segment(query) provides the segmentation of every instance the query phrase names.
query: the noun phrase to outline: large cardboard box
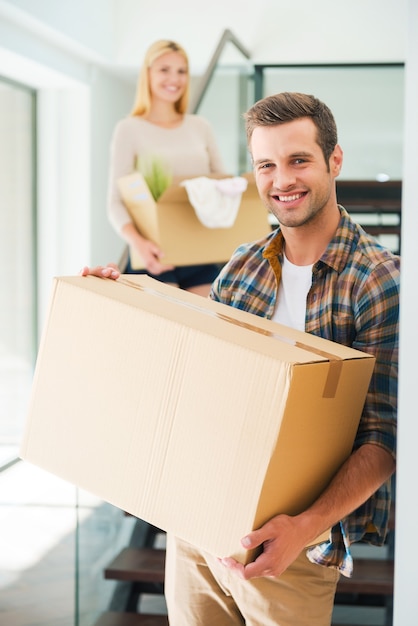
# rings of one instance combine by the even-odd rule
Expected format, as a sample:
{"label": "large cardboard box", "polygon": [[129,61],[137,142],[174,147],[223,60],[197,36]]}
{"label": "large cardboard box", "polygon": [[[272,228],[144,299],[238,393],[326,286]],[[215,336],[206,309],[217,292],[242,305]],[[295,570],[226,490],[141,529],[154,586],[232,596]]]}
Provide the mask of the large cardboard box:
{"label": "large cardboard box", "polygon": [[[242,243],[252,241],[265,236],[271,229],[268,219],[268,212],[260,200],[252,173],[243,175],[248,181],[247,190],[242,194],[239,210],[233,226],[226,228],[208,228],[201,223],[194,208],[190,203],[186,189],[180,185],[181,179],[174,179],[170,187],[162,194],[157,202],[153,198],[143,177],[138,171],[118,180],[118,184],[121,196],[133,220],[142,234],[159,245],[164,252],[164,262],[178,266],[206,263],[224,263],[230,258],[236,247]],[[143,261],[137,252],[131,247],[130,252],[132,266],[137,269],[143,268]],[[212,178],[226,178],[221,176],[212,176]]]}
{"label": "large cardboard box", "polygon": [[366,354],[278,324],[143,277],[122,276],[118,281],[80,276],[55,278],[49,314],[39,351],[27,421],[20,452],[22,458],[61,477],[111,503],[220,557],[232,554],[243,562],[249,557],[240,545],[240,538],[278,513],[296,514],[317,498],[351,450],[375,360]]}

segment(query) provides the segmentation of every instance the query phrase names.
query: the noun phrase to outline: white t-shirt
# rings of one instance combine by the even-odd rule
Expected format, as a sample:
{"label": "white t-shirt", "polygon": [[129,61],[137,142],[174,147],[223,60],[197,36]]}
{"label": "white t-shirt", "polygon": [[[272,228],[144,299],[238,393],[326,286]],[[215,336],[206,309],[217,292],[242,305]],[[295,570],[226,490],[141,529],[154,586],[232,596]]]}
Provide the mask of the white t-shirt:
{"label": "white t-shirt", "polygon": [[276,308],[272,320],[301,331],[305,331],[306,303],[306,298],[312,283],[312,270],[313,264],[304,266],[295,265],[288,260],[284,254],[283,259],[282,274],[278,292]]}

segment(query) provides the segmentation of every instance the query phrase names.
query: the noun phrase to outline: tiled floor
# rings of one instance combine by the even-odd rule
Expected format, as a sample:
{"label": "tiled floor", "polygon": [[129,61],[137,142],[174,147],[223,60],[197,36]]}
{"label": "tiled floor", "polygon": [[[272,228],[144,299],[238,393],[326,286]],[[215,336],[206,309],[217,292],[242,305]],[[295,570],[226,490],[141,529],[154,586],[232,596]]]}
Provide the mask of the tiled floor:
{"label": "tiled floor", "polygon": [[1,536],[0,563],[0,622],[12,626],[56,626],[69,626],[74,623],[72,619],[74,596],[74,540],[75,516],[74,503],[75,499],[74,488],[42,472],[19,462],[0,474],[0,516]]}
{"label": "tiled floor", "polygon": [[92,626],[95,614],[106,607],[114,585],[103,580],[103,568],[113,555],[112,548],[129,541],[134,521],[124,517],[120,511],[84,493],[77,493],[75,487],[25,462],[19,462],[0,473],[0,624],[6,626],[75,626],[77,612],[79,616],[78,626]]}

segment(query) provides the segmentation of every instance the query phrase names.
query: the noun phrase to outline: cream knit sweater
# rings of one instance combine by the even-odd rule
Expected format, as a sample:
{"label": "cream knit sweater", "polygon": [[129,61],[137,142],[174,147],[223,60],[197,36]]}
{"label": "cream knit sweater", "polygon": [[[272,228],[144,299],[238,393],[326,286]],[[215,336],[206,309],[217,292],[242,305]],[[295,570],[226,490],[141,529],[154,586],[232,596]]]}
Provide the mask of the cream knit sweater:
{"label": "cream knit sweater", "polygon": [[224,173],[222,161],[215,140],[213,132],[207,120],[197,115],[187,114],[180,126],[172,129],[163,128],[153,124],[137,116],[127,117],[118,122],[115,128],[111,144],[108,198],[108,218],[115,229],[119,234],[124,225],[132,221],[130,216],[121,199],[116,181],[121,177],[133,172],[138,158],[152,159],[157,158],[165,163],[173,176],[188,178],[198,176],[206,176],[212,173]]}

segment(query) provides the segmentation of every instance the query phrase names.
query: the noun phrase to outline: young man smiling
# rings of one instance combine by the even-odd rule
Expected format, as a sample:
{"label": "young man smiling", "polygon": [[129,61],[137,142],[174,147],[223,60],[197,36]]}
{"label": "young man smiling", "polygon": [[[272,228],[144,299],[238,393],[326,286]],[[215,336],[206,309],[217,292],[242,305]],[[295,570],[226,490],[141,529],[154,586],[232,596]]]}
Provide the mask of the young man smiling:
{"label": "young man smiling", "polygon": [[[260,100],[245,114],[249,150],[252,156],[257,186],[262,200],[279,221],[279,227],[261,240],[240,246],[212,285],[211,298],[226,304],[373,354],[376,363],[352,453],[321,496],[307,510],[296,516],[278,515],[241,540],[246,549],[261,548],[259,557],[245,566],[224,555],[210,555],[168,534],[165,589],[170,626],[330,626],[336,586],[341,573],[350,577],[353,567],[350,544],[359,540],[382,546],[386,537],[390,506],[390,478],[395,469],[399,298],[399,259],[356,225],[342,206],[337,203],[335,180],[341,170],[343,154],[337,140],[336,124],[329,108],[315,97],[297,93],[283,93]],[[82,273],[118,279],[120,272],[114,267],[83,268]],[[307,549],[310,544],[328,528],[332,528],[328,541]]]}
{"label": "young man smiling", "polygon": [[[168,536],[166,594],[171,626],[243,626],[330,626],[335,592],[340,574],[351,575],[353,565],[350,550],[350,543],[363,540],[379,546],[385,541],[390,505],[390,478],[395,468],[398,325],[399,291],[399,259],[362,230],[337,203],[335,180],[341,170],[343,154],[337,140],[336,124],[329,108],[315,97],[297,93],[283,93],[260,100],[245,114],[248,142],[260,197],[279,222],[279,227],[263,239],[238,248],[213,285],[210,296],[215,300],[373,354],[376,358],[376,364],[352,454],[343,465],[326,490],[309,509],[296,516],[278,515],[241,540],[246,548],[262,547],[260,557],[245,566],[224,555],[222,559],[204,553],[176,538]],[[328,528],[332,528],[328,541],[307,549],[307,545]]]}

